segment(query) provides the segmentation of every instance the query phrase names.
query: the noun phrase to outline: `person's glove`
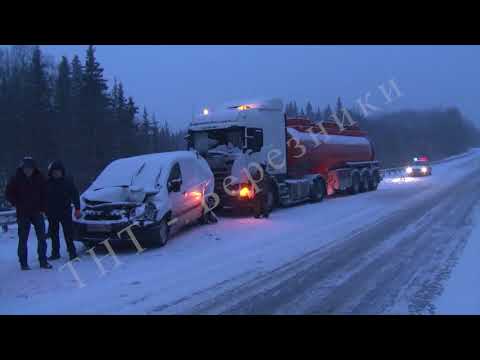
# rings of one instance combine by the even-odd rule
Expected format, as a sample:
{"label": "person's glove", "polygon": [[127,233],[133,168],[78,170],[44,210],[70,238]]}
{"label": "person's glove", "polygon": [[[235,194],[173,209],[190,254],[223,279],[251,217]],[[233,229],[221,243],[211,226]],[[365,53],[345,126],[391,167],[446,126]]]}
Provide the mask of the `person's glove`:
{"label": "person's glove", "polygon": [[80,219],[81,215],[81,213],[80,209],[75,209],[74,215],[76,219]]}

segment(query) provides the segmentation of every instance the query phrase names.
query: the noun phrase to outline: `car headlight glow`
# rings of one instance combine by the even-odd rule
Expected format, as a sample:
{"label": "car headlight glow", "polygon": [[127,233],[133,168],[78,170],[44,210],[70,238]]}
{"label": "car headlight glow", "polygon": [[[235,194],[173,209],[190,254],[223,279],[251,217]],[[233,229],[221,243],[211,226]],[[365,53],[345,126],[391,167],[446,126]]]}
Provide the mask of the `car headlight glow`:
{"label": "car headlight glow", "polygon": [[413,171],[412,167],[407,167],[406,169],[406,173],[409,174],[411,174]]}
{"label": "car headlight glow", "polygon": [[425,166],[421,168],[421,171],[424,173],[426,173],[428,169],[427,170],[427,166],[426,168]]}

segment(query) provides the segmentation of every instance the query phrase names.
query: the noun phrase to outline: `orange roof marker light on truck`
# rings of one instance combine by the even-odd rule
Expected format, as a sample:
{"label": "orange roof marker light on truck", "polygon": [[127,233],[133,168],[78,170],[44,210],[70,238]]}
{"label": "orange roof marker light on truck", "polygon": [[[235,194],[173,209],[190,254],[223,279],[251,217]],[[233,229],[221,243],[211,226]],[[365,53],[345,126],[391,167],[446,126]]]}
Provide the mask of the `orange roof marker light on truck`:
{"label": "orange roof marker light on truck", "polygon": [[244,111],[257,108],[258,107],[254,104],[242,104],[244,105],[235,106],[231,108],[236,109],[240,111]]}

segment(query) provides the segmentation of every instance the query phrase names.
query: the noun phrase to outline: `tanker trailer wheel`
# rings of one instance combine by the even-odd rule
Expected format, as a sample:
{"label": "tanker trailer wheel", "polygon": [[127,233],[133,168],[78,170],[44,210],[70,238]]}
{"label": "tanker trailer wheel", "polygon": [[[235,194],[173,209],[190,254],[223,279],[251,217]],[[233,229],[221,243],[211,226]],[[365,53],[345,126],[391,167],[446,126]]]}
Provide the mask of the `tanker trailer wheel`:
{"label": "tanker trailer wheel", "polygon": [[323,180],[324,179],[315,179],[311,188],[311,192],[310,197],[312,202],[319,202],[323,200],[325,196],[326,191],[325,188],[325,184]]}
{"label": "tanker trailer wheel", "polygon": [[379,183],[379,174],[375,172],[376,173],[373,173],[370,179],[370,190],[373,191],[377,190]]}
{"label": "tanker trailer wheel", "polygon": [[359,193],[360,191],[360,177],[358,173],[354,173],[352,177],[352,183],[351,187],[348,190],[349,194],[353,195]]}
{"label": "tanker trailer wheel", "polygon": [[361,186],[360,187],[360,191],[363,192],[368,192],[370,189],[370,178],[369,174],[365,174],[362,178]]}

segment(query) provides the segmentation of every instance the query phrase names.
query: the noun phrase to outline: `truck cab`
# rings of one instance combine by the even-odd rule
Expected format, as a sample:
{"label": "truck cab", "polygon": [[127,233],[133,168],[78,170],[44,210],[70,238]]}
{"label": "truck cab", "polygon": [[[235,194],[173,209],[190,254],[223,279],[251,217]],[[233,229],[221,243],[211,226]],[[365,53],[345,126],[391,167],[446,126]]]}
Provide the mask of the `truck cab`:
{"label": "truck cab", "polygon": [[[218,111],[210,111],[206,110],[190,124],[187,139],[189,148],[198,151],[207,161],[215,177],[215,191],[221,199],[221,206],[225,208],[232,208],[240,206],[250,207],[253,194],[249,166],[263,166],[266,174],[273,178],[285,176],[287,171],[286,160],[286,141],[285,120],[282,100],[274,99],[266,102],[241,102],[228,104]],[[274,206],[274,192],[269,197],[270,206]],[[241,190],[248,187],[248,196]],[[272,161],[268,161],[269,155]]]}

